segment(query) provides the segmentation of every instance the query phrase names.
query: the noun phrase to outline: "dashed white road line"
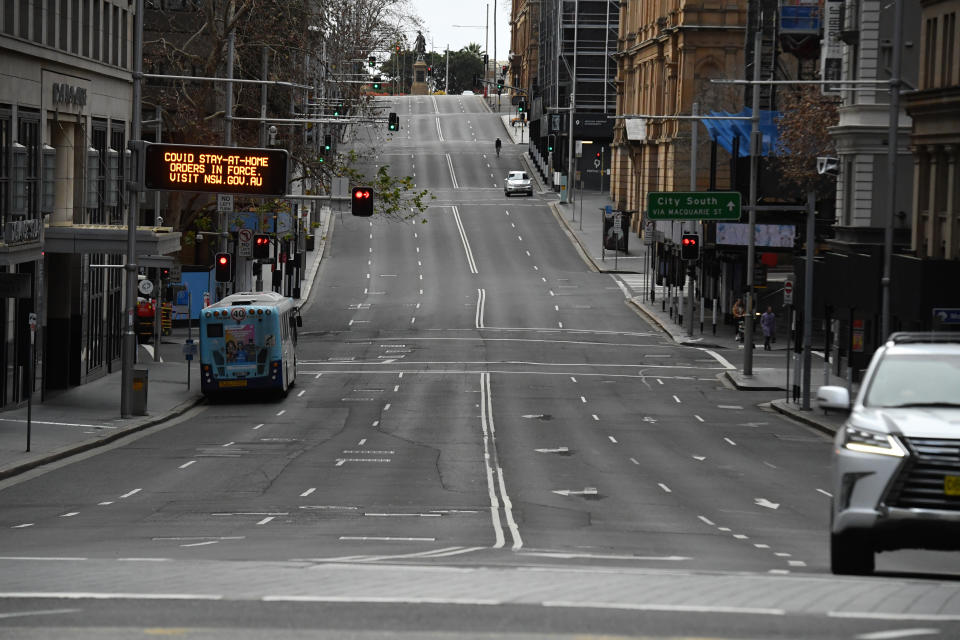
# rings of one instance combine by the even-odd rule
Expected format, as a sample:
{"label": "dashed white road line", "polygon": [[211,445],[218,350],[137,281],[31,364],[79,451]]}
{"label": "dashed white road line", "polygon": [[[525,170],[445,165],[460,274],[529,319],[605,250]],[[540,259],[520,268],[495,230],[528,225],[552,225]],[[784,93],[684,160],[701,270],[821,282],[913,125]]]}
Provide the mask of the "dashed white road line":
{"label": "dashed white road line", "polygon": [[184,469],[196,463],[198,461],[194,460],[192,460],[183,464],[178,467],[180,469]]}
{"label": "dashed white road line", "polygon": [[120,498],[127,498],[132,496],[138,493],[143,490],[141,488],[137,488],[137,489],[132,490],[120,496]]}
{"label": "dashed white road line", "polygon": [[316,488],[309,488],[300,494],[299,493],[300,497],[306,497],[310,495],[315,492]]}
{"label": "dashed white road line", "polygon": [[608,434],[608,438],[612,443],[617,444],[618,442],[613,436],[609,436]]}
{"label": "dashed white road line", "polygon": [[672,491],[668,486],[663,483],[658,483],[658,485],[664,492],[668,493],[672,493]]}
{"label": "dashed white road line", "polygon": [[728,437],[724,437],[724,440],[729,444],[732,446],[737,446],[735,442],[729,438]]}
{"label": "dashed white road line", "polygon": [[677,397],[679,396],[674,395],[672,396],[676,403],[681,403],[681,400]]}

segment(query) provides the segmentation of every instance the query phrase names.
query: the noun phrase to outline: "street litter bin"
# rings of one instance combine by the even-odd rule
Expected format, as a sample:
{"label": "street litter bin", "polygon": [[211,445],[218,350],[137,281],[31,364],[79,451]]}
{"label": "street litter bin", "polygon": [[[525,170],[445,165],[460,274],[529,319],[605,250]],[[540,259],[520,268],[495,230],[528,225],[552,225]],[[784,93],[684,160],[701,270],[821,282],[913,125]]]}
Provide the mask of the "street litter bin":
{"label": "street litter bin", "polygon": [[148,374],[149,370],[145,367],[134,367],[132,379],[131,412],[134,415],[147,415],[148,388]]}

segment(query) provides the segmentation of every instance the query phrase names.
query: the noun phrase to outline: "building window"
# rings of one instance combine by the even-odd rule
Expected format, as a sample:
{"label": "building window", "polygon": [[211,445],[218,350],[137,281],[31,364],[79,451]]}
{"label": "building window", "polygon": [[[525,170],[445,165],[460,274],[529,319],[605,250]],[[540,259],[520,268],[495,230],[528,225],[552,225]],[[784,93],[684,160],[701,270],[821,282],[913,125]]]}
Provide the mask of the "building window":
{"label": "building window", "polygon": [[33,5],[33,31],[32,40],[39,44],[43,44],[43,0],[34,0]]}
{"label": "building window", "polygon": [[943,87],[948,87],[955,83],[953,81],[953,73],[954,57],[956,34],[956,13],[949,13],[944,16],[943,29],[943,50],[941,58],[942,63],[941,70],[941,80],[940,85]]}
{"label": "building window", "polygon": [[11,176],[10,165],[10,154],[12,147],[12,114],[9,107],[3,106],[0,110],[0,235],[2,235],[2,228],[9,217],[10,197],[10,180]]}
{"label": "building window", "polygon": [[104,2],[102,6],[102,24],[101,37],[102,43],[100,60],[105,63],[109,62],[110,13],[110,6],[108,2]]}
{"label": "building window", "polygon": [[26,147],[27,155],[26,182],[26,195],[27,199],[26,218],[31,219],[40,218],[40,170],[41,146],[39,114],[34,111],[29,111],[21,109],[18,115],[18,142]]}
{"label": "building window", "polygon": [[[87,303],[87,316],[88,320],[87,333],[87,357],[86,364],[87,372],[97,369],[103,365],[104,353],[103,333],[104,325],[103,309],[104,305],[104,292],[105,268],[92,266],[89,270],[89,297]],[[101,265],[106,263],[106,254],[95,253],[90,255],[91,264]]]}
{"label": "building window", "polygon": [[46,40],[46,44],[51,47],[56,47],[56,0],[46,0],[46,27],[47,31]]}
{"label": "building window", "polygon": [[937,18],[931,18],[926,21],[926,25],[924,60],[924,69],[923,88],[932,88],[936,86],[935,74],[936,60],[937,22]]}
{"label": "building window", "polygon": [[70,49],[72,53],[79,54],[80,30],[81,17],[80,14],[80,4],[79,0],[74,0],[71,4],[71,14],[70,19],[71,27],[71,38]]}
{"label": "building window", "polygon": [[101,13],[100,0],[93,0],[93,13],[92,47],[91,56],[94,59],[100,59],[102,34],[101,29]]}
{"label": "building window", "polygon": [[115,188],[120,195],[117,199],[117,204],[109,210],[110,218],[107,224],[116,225],[120,225],[124,224],[123,207],[126,192],[124,188],[124,178],[127,160],[125,151],[126,147],[125,133],[123,125],[114,125],[110,136],[111,148],[119,153],[119,161],[117,174],[116,178],[117,184]]}
{"label": "building window", "polygon": [[115,6],[113,10],[112,27],[110,40],[111,44],[111,58],[110,63],[114,65],[119,65],[119,43],[121,37],[119,19],[119,8]]}
{"label": "building window", "polygon": [[121,51],[119,65],[124,68],[129,68],[128,53],[128,12],[125,10],[121,10],[121,19],[118,31],[118,37],[120,41]]}
{"label": "building window", "polygon": [[59,0],[59,13],[58,17],[59,31],[59,38],[57,48],[64,50],[67,50],[68,46],[68,23],[67,19],[68,11],[68,4],[67,0]]}
{"label": "building window", "polygon": [[[29,39],[29,23],[30,11],[29,0],[20,0],[19,5],[19,34],[21,38]],[[13,4],[12,0],[7,0],[7,4]]]}
{"label": "building window", "polygon": [[90,28],[90,0],[83,0],[82,7],[82,25],[81,29],[82,35],[82,47],[81,54],[85,57],[90,57],[90,41],[91,37]]}
{"label": "building window", "polygon": [[91,145],[97,152],[96,193],[96,200],[92,202],[86,202],[90,224],[105,224],[106,214],[106,187],[105,180],[108,157],[107,132],[106,122],[94,120],[91,138]]}

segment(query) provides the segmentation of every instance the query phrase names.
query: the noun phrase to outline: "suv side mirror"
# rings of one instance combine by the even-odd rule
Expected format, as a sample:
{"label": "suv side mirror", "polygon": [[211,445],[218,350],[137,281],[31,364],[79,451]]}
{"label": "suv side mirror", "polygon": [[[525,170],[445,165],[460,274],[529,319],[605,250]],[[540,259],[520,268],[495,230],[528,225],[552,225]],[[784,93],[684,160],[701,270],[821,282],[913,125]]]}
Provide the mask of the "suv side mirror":
{"label": "suv side mirror", "polygon": [[822,386],[817,390],[816,397],[816,402],[818,407],[824,410],[825,414],[829,409],[847,412],[850,408],[850,396],[848,391],[845,387],[837,386]]}

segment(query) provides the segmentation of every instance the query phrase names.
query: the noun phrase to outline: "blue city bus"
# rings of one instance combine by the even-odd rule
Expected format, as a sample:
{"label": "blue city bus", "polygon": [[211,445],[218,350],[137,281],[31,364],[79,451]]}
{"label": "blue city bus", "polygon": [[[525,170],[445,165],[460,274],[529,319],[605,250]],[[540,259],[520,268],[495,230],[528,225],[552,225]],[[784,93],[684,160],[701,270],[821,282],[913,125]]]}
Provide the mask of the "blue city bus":
{"label": "blue city bus", "polygon": [[201,390],[208,397],[214,397],[228,391],[271,391],[284,396],[295,381],[297,368],[296,352],[297,330],[302,324],[298,308],[292,299],[275,292],[243,292],[230,295],[203,309],[200,314],[200,338],[199,353],[201,372]]}

